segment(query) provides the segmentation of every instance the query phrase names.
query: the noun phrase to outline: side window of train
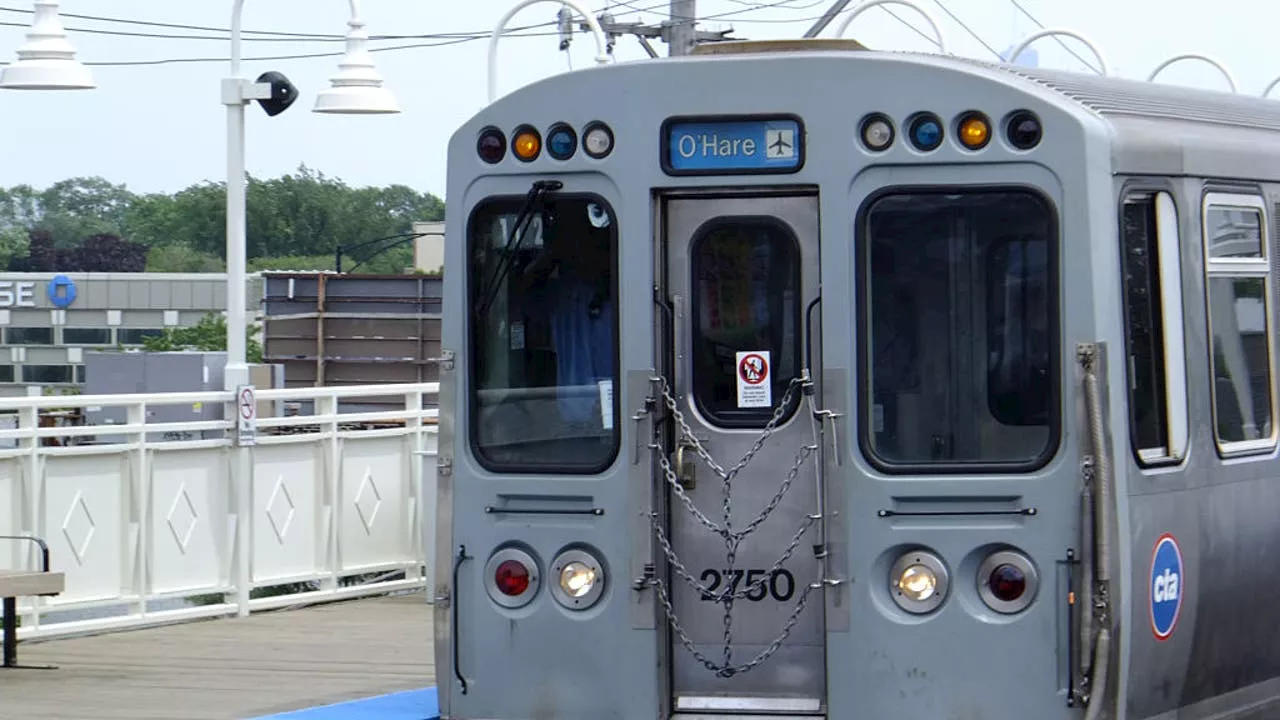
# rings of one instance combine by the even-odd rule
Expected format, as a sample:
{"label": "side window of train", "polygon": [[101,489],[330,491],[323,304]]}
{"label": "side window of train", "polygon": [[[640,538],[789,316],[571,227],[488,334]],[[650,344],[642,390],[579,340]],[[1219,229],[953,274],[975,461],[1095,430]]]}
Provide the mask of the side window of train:
{"label": "side window of train", "polygon": [[1125,333],[1125,352],[1129,394],[1130,441],[1139,462],[1147,466],[1180,462],[1187,450],[1188,436],[1184,327],[1177,212],[1173,197],[1164,191],[1134,192],[1125,197],[1121,207],[1120,230]]}
{"label": "side window of train", "polygon": [[546,196],[527,213],[522,213],[523,197],[489,200],[477,206],[469,219],[468,276],[470,345],[470,438],[478,461],[488,469],[499,472],[529,472],[598,473],[611,465],[619,448],[617,387],[619,344],[617,298],[617,224],[613,208],[600,197],[567,195]]}
{"label": "side window of train", "polygon": [[1272,309],[1269,251],[1264,239],[1268,237],[1265,205],[1260,197],[1245,194],[1209,193],[1205,195],[1202,216],[1206,258],[1208,321],[1211,344],[1210,363],[1215,435],[1219,449],[1224,454],[1270,451],[1275,446],[1275,400],[1272,382]]}

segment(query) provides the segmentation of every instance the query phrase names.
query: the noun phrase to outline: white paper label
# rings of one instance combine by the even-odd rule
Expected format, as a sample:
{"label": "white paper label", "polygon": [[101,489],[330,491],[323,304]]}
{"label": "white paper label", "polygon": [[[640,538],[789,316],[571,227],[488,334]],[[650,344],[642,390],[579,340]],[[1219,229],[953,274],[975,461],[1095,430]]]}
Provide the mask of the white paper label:
{"label": "white paper label", "polygon": [[611,379],[597,381],[600,400],[602,425],[604,430],[612,430],[614,426],[613,411],[613,383]]}
{"label": "white paper label", "polygon": [[742,408],[767,408],[772,406],[772,398],[770,376],[771,368],[769,351],[745,351],[736,353],[737,397],[737,407]]}

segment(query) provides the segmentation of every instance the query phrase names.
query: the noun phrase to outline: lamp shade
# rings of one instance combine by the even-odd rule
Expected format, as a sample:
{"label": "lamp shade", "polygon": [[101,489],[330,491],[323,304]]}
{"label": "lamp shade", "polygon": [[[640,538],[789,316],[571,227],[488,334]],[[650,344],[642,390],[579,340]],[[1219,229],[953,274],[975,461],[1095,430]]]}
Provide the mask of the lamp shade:
{"label": "lamp shade", "polygon": [[399,106],[392,92],[385,88],[366,45],[368,39],[363,29],[363,22],[354,17],[349,23],[346,53],[339,65],[339,72],[330,78],[331,88],[318,93],[313,111],[318,113],[341,114],[392,114],[401,112]]}
{"label": "lamp shade", "polygon": [[69,42],[58,16],[58,2],[54,0],[35,0],[35,12],[32,26],[27,35],[27,41],[17,51],[18,60],[6,66],[0,73],[0,88],[43,90],[72,89],[91,89],[96,87],[89,69],[75,58],[75,49]]}

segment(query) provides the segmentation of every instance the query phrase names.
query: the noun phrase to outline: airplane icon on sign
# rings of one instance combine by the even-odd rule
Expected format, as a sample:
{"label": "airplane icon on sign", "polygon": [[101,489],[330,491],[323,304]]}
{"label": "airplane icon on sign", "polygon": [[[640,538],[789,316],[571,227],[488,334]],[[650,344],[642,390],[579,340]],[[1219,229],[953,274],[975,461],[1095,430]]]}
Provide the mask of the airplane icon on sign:
{"label": "airplane icon on sign", "polygon": [[793,131],[789,129],[766,129],[766,156],[773,158],[791,158],[794,154],[794,142]]}

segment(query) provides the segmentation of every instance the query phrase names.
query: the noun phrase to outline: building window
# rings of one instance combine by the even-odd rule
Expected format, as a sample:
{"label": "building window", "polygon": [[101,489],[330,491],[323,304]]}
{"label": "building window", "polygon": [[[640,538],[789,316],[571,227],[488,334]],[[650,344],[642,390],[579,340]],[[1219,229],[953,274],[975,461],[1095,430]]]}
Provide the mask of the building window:
{"label": "building window", "polygon": [[612,208],[596,196],[555,194],[526,207],[525,197],[486,201],[474,210],[468,224],[471,366],[471,441],[479,461],[492,471],[597,473],[612,463],[620,444],[617,394],[618,328],[616,266],[617,224]]}
{"label": "building window", "polygon": [[[702,226],[691,244],[692,304],[692,387],[696,404],[711,422],[726,427],[765,427],[775,411],[772,407],[739,409],[737,394],[737,355],[738,351],[770,350],[772,398],[780,399],[799,372],[803,339],[800,327],[800,263],[798,242],[788,227],[771,218],[739,220],[715,219]],[[798,403],[798,394],[784,412],[789,415]]]}
{"label": "building window", "polygon": [[62,331],[63,344],[70,345],[111,345],[111,328],[80,328],[64,327]]}
{"label": "building window", "polygon": [[1271,288],[1265,207],[1260,197],[1211,192],[1204,198],[1203,227],[1206,257],[1208,323],[1211,336],[1210,359],[1215,435],[1221,453],[1269,452],[1275,446],[1274,401],[1270,335],[1274,324],[1271,318]]}
{"label": "building window", "polygon": [[73,382],[73,365],[24,365],[22,369],[23,382],[28,383],[57,384],[69,384]]}
{"label": "building window", "polygon": [[861,393],[861,441],[868,458],[887,469],[973,472],[976,466],[1028,471],[1047,462],[1057,443],[1059,375],[1055,270],[1056,219],[1050,202],[1032,191],[948,188],[931,191],[896,192],[873,199],[860,217],[861,296],[859,353],[867,380]]}
{"label": "building window", "polygon": [[1128,387],[1131,443],[1140,463],[1147,464],[1182,460],[1188,443],[1188,428],[1182,302],[1176,205],[1168,192],[1140,192],[1126,197],[1121,208],[1121,252]]}
{"label": "building window", "polygon": [[118,343],[124,345],[142,345],[145,338],[150,337],[157,337],[163,335],[163,330],[156,329],[119,328],[117,331]]}
{"label": "building window", "polygon": [[10,345],[53,345],[53,327],[8,327],[5,333],[6,342]]}
{"label": "building window", "polygon": [[13,365],[0,365],[0,383],[11,383],[15,382],[15,369]]}

